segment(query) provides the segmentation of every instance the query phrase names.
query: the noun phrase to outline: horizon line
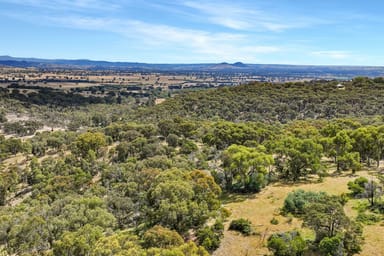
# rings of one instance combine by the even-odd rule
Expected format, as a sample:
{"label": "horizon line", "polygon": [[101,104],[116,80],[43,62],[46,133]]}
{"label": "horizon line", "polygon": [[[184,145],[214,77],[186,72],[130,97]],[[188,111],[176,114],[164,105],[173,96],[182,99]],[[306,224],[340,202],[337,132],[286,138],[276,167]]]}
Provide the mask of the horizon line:
{"label": "horizon line", "polygon": [[[97,62],[120,63],[140,64],[157,65],[221,65],[219,64],[228,65],[233,65],[237,63],[247,65],[260,65],[293,66],[303,66],[324,67],[365,67],[380,68],[384,68],[384,65],[362,65],[332,64],[299,64],[277,63],[249,63],[240,61],[232,62],[223,61],[219,62],[152,62],[130,61],[124,60],[124,61],[92,59],[90,58],[54,58],[32,57],[18,57],[6,54],[2,54],[4,55],[0,55],[0,59],[6,57],[12,59],[14,61],[18,61],[35,60],[36,62],[41,61],[84,61]],[[1,62],[6,60],[0,60]]]}

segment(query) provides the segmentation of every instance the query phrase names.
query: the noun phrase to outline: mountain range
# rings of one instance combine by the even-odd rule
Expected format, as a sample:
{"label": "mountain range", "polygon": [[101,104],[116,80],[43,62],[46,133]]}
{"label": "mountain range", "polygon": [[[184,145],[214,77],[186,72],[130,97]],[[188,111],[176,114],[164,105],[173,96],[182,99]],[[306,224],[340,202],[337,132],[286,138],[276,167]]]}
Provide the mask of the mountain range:
{"label": "mountain range", "polygon": [[226,62],[218,63],[184,64],[156,64],[133,62],[120,62],[98,61],[83,59],[70,60],[68,59],[49,59],[14,57],[5,55],[0,57],[0,66],[19,67],[25,68],[30,67],[46,69],[75,69],[98,70],[115,70],[137,72],[208,72],[231,73],[244,73],[265,76],[278,76],[293,77],[291,76],[314,78],[341,78],[346,79],[358,76],[377,77],[384,76],[384,67],[376,66],[327,66],[305,65],[260,64],[245,64],[241,62],[237,62],[232,64]]}

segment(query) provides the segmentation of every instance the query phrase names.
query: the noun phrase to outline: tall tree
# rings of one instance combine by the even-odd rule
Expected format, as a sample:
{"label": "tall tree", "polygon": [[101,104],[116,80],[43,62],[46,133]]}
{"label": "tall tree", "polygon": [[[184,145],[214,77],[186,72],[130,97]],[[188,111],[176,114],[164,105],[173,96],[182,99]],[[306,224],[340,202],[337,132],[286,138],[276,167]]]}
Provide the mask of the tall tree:
{"label": "tall tree", "polygon": [[107,145],[107,141],[105,136],[103,133],[97,132],[87,132],[78,136],[75,142],[75,148],[78,153],[83,157],[86,157],[89,151],[91,150],[97,154],[98,156],[99,150],[100,148]]}
{"label": "tall tree", "polygon": [[222,156],[226,187],[229,190],[237,189],[238,190],[242,190],[248,192],[258,192],[265,184],[265,175],[268,171],[268,167],[273,164],[273,157],[265,152],[265,148],[261,146],[254,148],[238,145],[232,145],[224,151]]}
{"label": "tall tree", "polygon": [[316,173],[320,170],[322,166],[320,161],[323,151],[322,145],[311,139],[300,139],[292,137],[289,137],[277,143],[279,144],[277,146],[276,165],[277,165],[276,169],[284,179],[296,181],[300,178],[304,177],[310,173]]}

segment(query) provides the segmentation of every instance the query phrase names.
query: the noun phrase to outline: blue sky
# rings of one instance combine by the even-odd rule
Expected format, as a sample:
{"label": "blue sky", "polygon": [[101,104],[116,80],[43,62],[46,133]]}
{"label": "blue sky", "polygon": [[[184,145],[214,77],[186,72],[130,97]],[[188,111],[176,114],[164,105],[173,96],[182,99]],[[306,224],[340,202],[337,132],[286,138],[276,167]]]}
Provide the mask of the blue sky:
{"label": "blue sky", "polygon": [[281,64],[352,65],[384,66],[384,16],[382,12],[384,8],[384,1],[378,0],[363,1],[359,0],[263,0],[237,0],[211,1],[175,0],[171,1],[159,0],[72,0],[0,0],[0,55],[9,55],[20,57],[83,59],[118,61],[131,61],[155,63],[202,63],[233,62]]}

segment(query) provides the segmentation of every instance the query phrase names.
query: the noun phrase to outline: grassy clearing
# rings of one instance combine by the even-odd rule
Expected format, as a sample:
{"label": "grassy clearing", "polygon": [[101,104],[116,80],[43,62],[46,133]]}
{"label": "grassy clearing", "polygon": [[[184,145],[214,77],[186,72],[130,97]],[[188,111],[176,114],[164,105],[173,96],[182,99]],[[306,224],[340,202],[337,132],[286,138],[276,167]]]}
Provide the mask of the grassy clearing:
{"label": "grassy clearing", "polygon": [[[301,228],[301,221],[295,218],[284,217],[279,215],[280,209],[288,193],[297,189],[302,189],[308,191],[324,191],[330,194],[335,194],[348,193],[347,183],[358,176],[343,175],[342,176],[330,177],[325,178],[323,182],[319,183],[291,184],[275,184],[266,188],[260,193],[252,196],[238,195],[226,198],[225,207],[233,213],[226,224],[226,228],[221,246],[213,255],[218,256],[225,256],[264,255],[270,253],[265,246],[268,238],[272,233],[286,231],[296,229],[301,230],[304,237],[309,239],[313,237],[312,231]],[[384,238],[382,235],[384,232],[384,227],[379,224],[365,226],[364,230],[365,242],[361,255],[381,255],[377,252],[384,252]],[[245,218],[250,220],[253,224],[257,234],[253,236],[245,237],[235,232],[228,231],[228,224],[232,219]],[[353,207],[357,203],[356,200],[351,200],[345,207],[346,213],[354,218],[357,214]],[[356,173],[360,176],[371,177],[372,173],[367,171]],[[280,222],[276,225],[269,223],[274,216]]]}

